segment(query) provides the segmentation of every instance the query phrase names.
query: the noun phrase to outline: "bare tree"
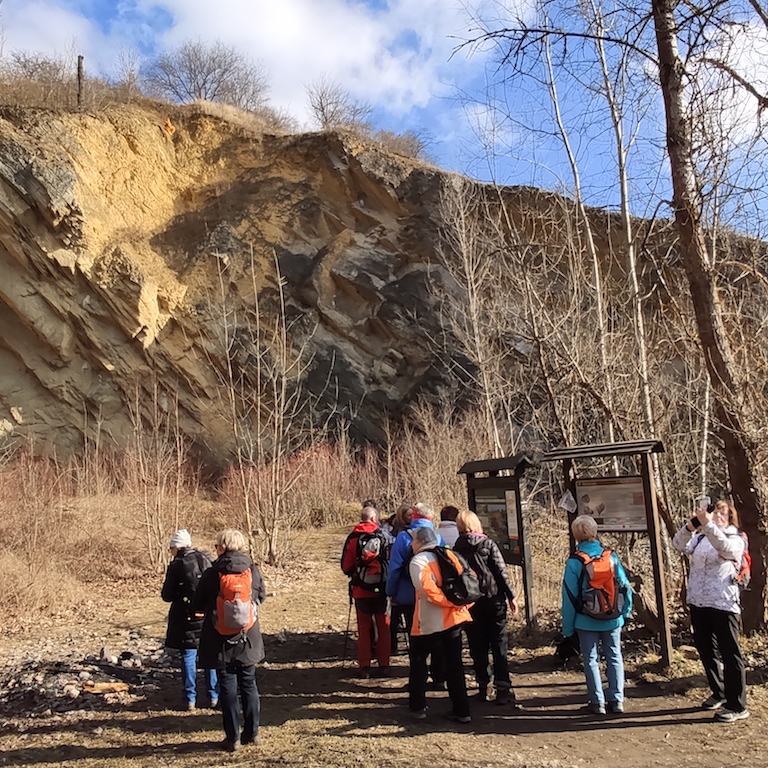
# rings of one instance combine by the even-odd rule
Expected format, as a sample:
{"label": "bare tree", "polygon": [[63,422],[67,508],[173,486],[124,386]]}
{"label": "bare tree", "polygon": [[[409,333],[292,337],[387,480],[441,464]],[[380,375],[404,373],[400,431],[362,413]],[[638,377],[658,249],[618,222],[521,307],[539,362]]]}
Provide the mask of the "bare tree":
{"label": "bare tree", "polygon": [[[671,173],[672,200],[678,239],[677,245],[657,257],[661,273],[667,268],[666,259],[678,252],[686,277],[689,301],[678,306],[693,319],[693,328],[709,379],[713,401],[713,414],[733,493],[742,513],[742,521],[756,551],[755,590],[745,596],[745,628],[752,629],[765,624],[765,520],[762,511],[768,501],[768,489],[760,470],[765,461],[765,417],[755,406],[754,391],[744,371],[764,357],[760,333],[747,338],[739,332],[738,313],[756,305],[737,302],[719,283],[723,268],[714,266],[709,249],[702,168],[696,161],[701,134],[697,136],[690,95],[701,83],[701,76],[693,68],[695,63],[708,60],[707,51],[723,52],[722,37],[735,34],[746,23],[743,11],[733,4],[711,3],[691,14],[673,0],[652,0],[647,8],[606,4],[604,9],[592,8],[592,25],[583,27],[583,3],[578,11],[546,0],[537,9],[551,9],[554,24],[546,12],[524,19],[492,20],[472,43],[496,43],[500,53],[501,72],[521,72],[520,62],[547,39],[562,41],[557,67],[572,67],[573,81],[580,86],[595,81],[588,67],[596,59],[585,55],[583,46],[588,40],[596,45],[604,86],[614,83],[619,71],[615,63],[631,53],[635,72],[647,71],[649,63],[658,68],[666,121],[666,141]],[[639,312],[640,286],[633,276],[632,289],[638,343],[643,339],[645,307]],[[647,406],[652,391],[642,382],[651,380],[640,353],[641,398],[647,418],[652,425],[654,416]],[[732,73],[734,79],[764,107],[761,91],[727,65],[727,60],[719,70]],[[620,166],[625,161],[620,114],[612,107],[613,128]],[[742,263],[741,276],[754,275],[754,294],[764,292],[764,279],[751,266]],[[625,189],[620,187],[623,226],[632,225]],[[750,314],[739,317],[741,324],[756,328]],[[657,385],[656,397],[663,402],[667,395]],[[681,54],[677,42],[682,36],[685,54]],[[636,261],[630,251],[630,274]],[[695,445],[690,445],[689,454],[695,456]]]}
{"label": "bare tree", "polygon": [[[230,473],[230,496],[243,515],[243,522],[253,549],[256,531],[262,532],[266,559],[276,565],[285,554],[285,545],[292,531],[302,523],[302,510],[290,507],[285,503],[303,476],[307,462],[312,459],[312,448],[324,438],[325,430],[312,424],[314,398],[322,397],[323,392],[308,392],[304,385],[305,376],[312,359],[307,348],[315,329],[311,329],[296,346],[298,318],[291,319],[285,292],[285,282],[274,253],[275,274],[272,279],[259,275],[255,256],[252,250],[244,273],[250,278],[251,302],[241,311],[231,304],[231,288],[239,268],[229,256],[217,255],[218,295],[211,303],[212,324],[217,336],[219,365],[212,360],[219,377],[222,402],[232,437],[234,459]],[[263,302],[276,311],[272,314],[264,309]],[[267,288],[259,281],[271,283]]]}
{"label": "bare tree", "polygon": [[746,630],[764,627],[766,619],[765,589],[766,585],[766,539],[763,510],[768,502],[768,491],[761,468],[765,456],[759,441],[755,440],[762,418],[747,398],[743,373],[737,362],[727,330],[716,277],[712,269],[706,245],[706,234],[702,220],[702,206],[693,154],[692,120],[688,111],[685,92],[688,73],[678,48],[677,4],[669,0],[651,0],[659,59],[660,84],[665,106],[667,142],[672,180],[674,213],[679,235],[681,256],[688,281],[700,340],[711,384],[715,407],[733,491],[742,513],[742,524],[751,537],[756,562],[753,590],[744,596],[744,623]]}
{"label": "bare tree", "polygon": [[321,130],[338,129],[348,129],[366,133],[372,131],[369,121],[372,111],[372,106],[368,103],[357,100],[337,82],[324,75],[317,80],[305,86],[311,116],[313,120]]}
{"label": "bare tree", "polygon": [[262,66],[234,48],[219,41],[208,43],[199,40],[185,40],[178,48],[160,55],[143,68],[143,77],[149,89],[166,98],[183,103],[199,100],[204,100],[229,104],[247,110],[254,110],[265,105],[268,83],[268,78]]}
{"label": "bare tree", "polygon": [[380,130],[373,133],[373,138],[379,142],[391,151],[405,156],[423,160],[429,160],[429,147],[432,141],[426,131],[409,130],[401,134],[388,130]]}
{"label": "bare tree", "polygon": [[129,47],[122,47],[117,51],[114,69],[114,83],[116,87],[123,91],[125,100],[131,102],[141,94],[140,83],[141,55],[137,49]]}

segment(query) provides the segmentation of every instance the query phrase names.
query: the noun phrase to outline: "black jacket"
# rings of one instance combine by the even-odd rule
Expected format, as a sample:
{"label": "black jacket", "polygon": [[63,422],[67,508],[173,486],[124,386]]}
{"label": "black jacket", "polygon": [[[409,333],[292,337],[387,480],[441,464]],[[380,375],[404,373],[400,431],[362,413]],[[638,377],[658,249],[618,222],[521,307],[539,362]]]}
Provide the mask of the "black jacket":
{"label": "black jacket", "polygon": [[177,649],[198,648],[203,621],[197,618],[191,610],[191,601],[203,572],[211,567],[211,556],[206,552],[201,552],[192,548],[181,548],[168,566],[161,594],[163,600],[170,603],[167,631],[165,643],[166,647]]}
{"label": "black jacket", "polygon": [[511,601],[515,596],[500,549],[494,541],[483,534],[469,533],[460,535],[453,549],[465,557],[473,571],[477,574],[484,597],[490,599],[499,599]]}
{"label": "black jacket", "polygon": [[233,661],[237,661],[246,666],[252,666],[263,660],[265,655],[258,617],[241,642],[231,643],[229,638],[221,634],[214,628],[213,615],[219,590],[219,573],[241,573],[250,568],[252,579],[252,600],[258,607],[264,601],[266,594],[263,578],[258,568],[247,554],[241,551],[225,551],[204,574],[200,581],[192,601],[193,609],[204,614],[198,659],[199,665],[204,668],[220,668]]}

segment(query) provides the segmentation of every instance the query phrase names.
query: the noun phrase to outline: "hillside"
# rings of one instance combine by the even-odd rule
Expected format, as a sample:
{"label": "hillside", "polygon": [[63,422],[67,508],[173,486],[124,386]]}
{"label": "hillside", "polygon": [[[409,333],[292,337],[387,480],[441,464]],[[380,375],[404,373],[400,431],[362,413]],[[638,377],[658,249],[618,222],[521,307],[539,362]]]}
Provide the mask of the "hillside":
{"label": "hillside", "polygon": [[246,369],[262,330],[254,330],[257,320],[272,330],[281,308],[275,262],[285,282],[284,312],[291,328],[295,356],[305,344],[306,387],[317,396],[316,409],[322,413],[351,414],[355,435],[376,439],[384,411],[396,415],[419,393],[439,393],[441,362],[433,339],[440,336],[428,284],[443,279],[436,265],[436,208],[440,185],[447,176],[430,167],[398,158],[373,145],[334,134],[262,136],[191,107],[170,113],[172,132],[164,127],[169,107],[112,106],[96,114],[74,114],[6,108],[0,115],[0,310],[0,427],[4,434],[28,434],[63,453],[80,450],[87,439],[120,446],[130,440],[140,419],[153,421],[153,412],[174,413],[182,430],[206,457],[219,456],[232,448],[227,410],[228,362]]}

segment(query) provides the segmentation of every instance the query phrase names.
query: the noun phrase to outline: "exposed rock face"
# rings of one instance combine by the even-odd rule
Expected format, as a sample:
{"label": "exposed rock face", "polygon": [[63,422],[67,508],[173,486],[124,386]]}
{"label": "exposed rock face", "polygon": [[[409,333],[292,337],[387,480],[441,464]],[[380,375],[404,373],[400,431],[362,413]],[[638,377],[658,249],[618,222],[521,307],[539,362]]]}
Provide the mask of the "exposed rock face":
{"label": "exposed rock face", "polygon": [[88,438],[119,446],[128,443],[139,421],[148,424],[162,413],[177,414],[180,427],[211,458],[233,450],[226,381],[254,381],[254,372],[240,376],[253,363],[257,316],[270,328],[280,307],[275,263],[283,276],[285,314],[292,327],[293,346],[306,345],[306,388],[320,397],[316,409],[349,412],[357,435],[376,439],[385,412],[396,416],[418,393],[439,393],[441,360],[434,341],[440,334],[430,282],[451,283],[437,264],[436,227],[439,190],[450,176],[336,135],[258,136],[196,111],[173,113],[174,134],[162,130],[167,113],[136,106],[109,109],[95,116],[5,110],[0,125],[0,432],[33,435],[62,451],[80,450]]}

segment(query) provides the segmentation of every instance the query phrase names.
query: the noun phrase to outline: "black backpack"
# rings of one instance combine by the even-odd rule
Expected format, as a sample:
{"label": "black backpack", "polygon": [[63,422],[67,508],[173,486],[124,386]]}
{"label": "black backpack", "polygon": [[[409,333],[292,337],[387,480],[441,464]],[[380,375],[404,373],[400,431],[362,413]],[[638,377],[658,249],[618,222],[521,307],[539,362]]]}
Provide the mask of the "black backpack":
{"label": "black backpack", "polygon": [[443,546],[435,546],[433,551],[436,556],[440,570],[442,582],[440,587],[448,600],[458,606],[468,605],[477,601],[482,595],[478,578],[464,558],[458,553]]}
{"label": "black backpack", "polygon": [[183,564],[178,583],[178,590],[179,596],[186,607],[190,605],[191,601],[203,572],[211,567],[211,560],[210,555],[206,552],[191,548],[187,548],[182,556],[182,560]]}
{"label": "black backpack", "polygon": [[353,585],[374,593],[382,592],[386,583],[388,570],[389,543],[386,537],[380,530],[369,533],[350,534],[356,538],[356,548],[355,561],[351,571],[346,572],[351,578]]}

